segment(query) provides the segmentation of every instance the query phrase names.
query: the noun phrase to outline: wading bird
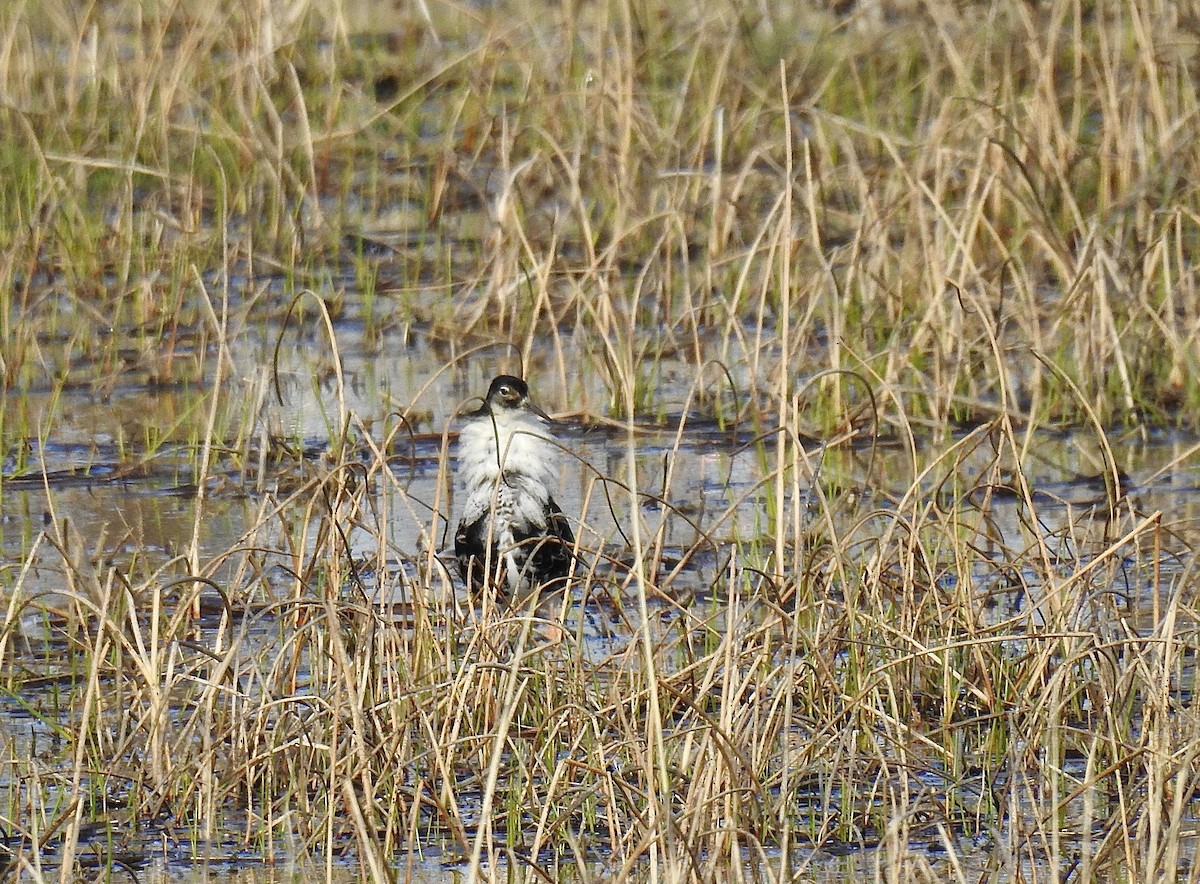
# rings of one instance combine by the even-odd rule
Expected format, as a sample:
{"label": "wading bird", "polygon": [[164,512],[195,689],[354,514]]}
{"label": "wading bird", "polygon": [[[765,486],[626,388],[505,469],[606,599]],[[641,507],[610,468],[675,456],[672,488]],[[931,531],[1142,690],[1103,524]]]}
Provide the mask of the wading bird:
{"label": "wading bird", "polygon": [[462,575],[473,592],[492,582],[500,596],[519,600],[540,586],[561,589],[570,569],[574,539],[569,523],[551,493],[557,482],[557,445],[547,425],[550,417],[530,400],[527,384],[519,378],[504,374],[493,379],[481,408],[467,415],[458,440],[457,476],[467,498],[455,537],[455,552]]}

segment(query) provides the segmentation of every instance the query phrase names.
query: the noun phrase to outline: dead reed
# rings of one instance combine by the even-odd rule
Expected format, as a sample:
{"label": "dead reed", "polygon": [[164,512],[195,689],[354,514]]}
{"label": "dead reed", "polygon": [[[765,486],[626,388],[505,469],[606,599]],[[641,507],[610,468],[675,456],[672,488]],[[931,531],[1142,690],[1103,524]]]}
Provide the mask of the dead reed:
{"label": "dead reed", "polygon": [[[1200,324],[1194,268],[1198,34],[1192,16],[1169,2],[761,4],[472,4],[116,2],[86,6],[51,0],[0,8],[0,431],[3,502],[40,500],[4,538],[2,829],[12,878],[61,879],[146,862],[145,832],[200,854],[303,857],[332,881],[343,856],[371,881],[401,880],[433,854],[472,878],[812,881],[847,873],[887,880],[1197,879],[1192,517],[1142,506],[1115,451],[1121,434],[1196,429]],[[544,405],[600,426],[617,469],[585,465],[577,596],[520,611],[468,605],[438,555],[451,512],[443,377],[479,379],[499,361],[536,368]],[[54,449],[82,402],[113,402],[133,390],[147,398],[126,417],[97,416],[89,439],[130,483],[169,464],[186,513],[153,544],[142,527],[78,524],[67,491],[96,474]],[[358,407],[341,348],[350,337],[369,356],[422,341],[436,357],[417,396]],[[682,499],[695,424],[742,470],[695,517]],[[1045,432],[1069,427],[1091,469],[1069,501],[1039,481]],[[211,549],[209,526],[236,505],[245,513],[236,541]],[[319,439],[287,422],[298,401],[316,400]],[[671,438],[649,469],[640,450],[651,431]],[[588,516],[611,507],[621,532]]]}

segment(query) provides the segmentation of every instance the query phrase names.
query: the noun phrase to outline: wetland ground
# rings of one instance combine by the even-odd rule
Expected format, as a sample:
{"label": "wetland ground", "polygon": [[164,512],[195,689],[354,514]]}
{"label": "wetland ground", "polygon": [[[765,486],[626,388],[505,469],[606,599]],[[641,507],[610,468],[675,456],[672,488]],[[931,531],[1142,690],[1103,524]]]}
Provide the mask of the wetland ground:
{"label": "wetland ground", "polygon": [[[0,7],[0,851],[6,879],[149,881],[1199,881],[1200,718],[1195,707],[1200,476],[1200,298],[1197,291],[1200,35],[1194,10],[1167,1],[674,3],[202,2],[27,2]],[[501,371],[523,374],[562,428],[562,501],[580,544],[571,592],[517,610],[469,598],[448,564],[454,414]]]}

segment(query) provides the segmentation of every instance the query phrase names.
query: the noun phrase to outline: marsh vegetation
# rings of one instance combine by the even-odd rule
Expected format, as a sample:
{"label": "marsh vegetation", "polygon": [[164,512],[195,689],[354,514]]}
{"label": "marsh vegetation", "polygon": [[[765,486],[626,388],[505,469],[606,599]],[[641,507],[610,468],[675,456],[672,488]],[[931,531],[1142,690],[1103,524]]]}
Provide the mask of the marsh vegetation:
{"label": "marsh vegetation", "polygon": [[[1195,705],[1200,298],[1197,290],[1200,20],[1188,6],[1156,0],[766,2],[410,3],[17,0],[0,6],[0,754],[0,846],[10,880],[177,879],[220,862],[221,872],[387,882],[440,875],[512,880],[1196,881],[1200,722]],[[562,498],[580,551],[569,593],[512,607],[469,598],[451,567],[453,414],[500,372],[522,373],[563,427]]]}

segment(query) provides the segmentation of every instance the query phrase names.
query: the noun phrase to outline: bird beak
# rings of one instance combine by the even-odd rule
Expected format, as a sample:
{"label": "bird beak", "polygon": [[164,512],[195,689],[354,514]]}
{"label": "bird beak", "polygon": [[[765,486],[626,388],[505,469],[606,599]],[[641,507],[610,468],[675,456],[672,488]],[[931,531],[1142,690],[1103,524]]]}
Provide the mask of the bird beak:
{"label": "bird beak", "polygon": [[526,404],[530,411],[531,411],[542,420],[552,423],[554,423],[553,419],[543,410],[531,401],[526,400]]}

